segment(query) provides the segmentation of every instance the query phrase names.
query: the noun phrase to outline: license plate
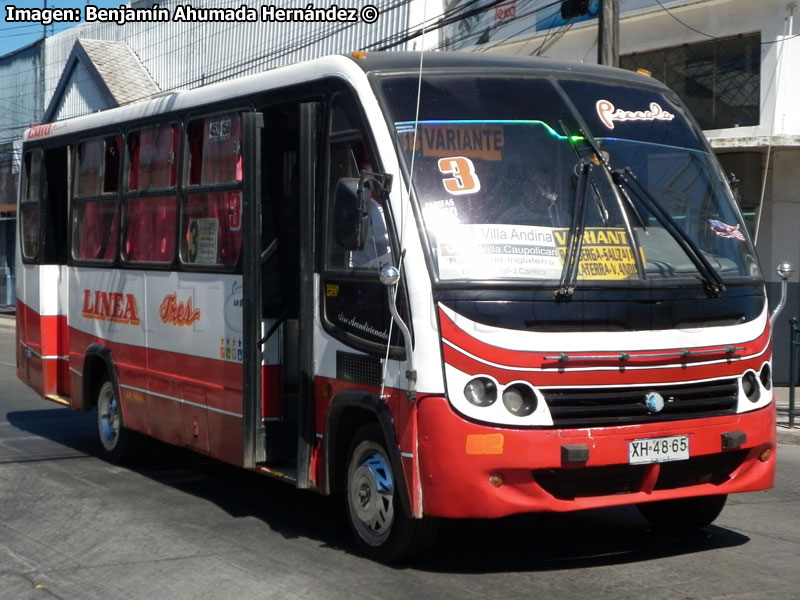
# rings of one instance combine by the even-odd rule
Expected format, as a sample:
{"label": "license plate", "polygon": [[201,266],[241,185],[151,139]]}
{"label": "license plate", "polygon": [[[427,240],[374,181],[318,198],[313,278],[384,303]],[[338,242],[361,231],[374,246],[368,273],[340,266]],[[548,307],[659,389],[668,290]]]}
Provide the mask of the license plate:
{"label": "license plate", "polygon": [[689,441],[688,436],[670,436],[669,437],[635,440],[629,443],[629,464],[645,464],[685,460],[689,458]]}

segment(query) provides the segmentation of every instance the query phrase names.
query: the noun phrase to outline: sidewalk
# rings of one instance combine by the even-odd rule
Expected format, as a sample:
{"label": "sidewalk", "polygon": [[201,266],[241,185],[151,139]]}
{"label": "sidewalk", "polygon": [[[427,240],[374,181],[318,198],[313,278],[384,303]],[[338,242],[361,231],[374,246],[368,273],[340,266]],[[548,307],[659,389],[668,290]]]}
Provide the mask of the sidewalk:
{"label": "sidewalk", "polygon": [[794,428],[789,429],[788,425],[789,419],[789,387],[775,387],[775,397],[777,413],[777,423],[778,441],[781,443],[800,445],[800,388],[795,388],[795,409]]}

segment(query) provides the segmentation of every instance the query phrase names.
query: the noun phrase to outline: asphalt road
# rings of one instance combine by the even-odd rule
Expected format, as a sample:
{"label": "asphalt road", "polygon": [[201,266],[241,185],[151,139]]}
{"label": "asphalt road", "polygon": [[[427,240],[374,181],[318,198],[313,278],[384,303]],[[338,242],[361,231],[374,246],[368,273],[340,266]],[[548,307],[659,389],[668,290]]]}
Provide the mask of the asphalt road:
{"label": "asphalt road", "polygon": [[431,557],[394,569],[358,557],[344,522],[341,503],[176,449],[154,444],[147,461],[122,469],[97,458],[93,415],[73,413],[40,399],[14,378],[13,328],[0,321],[0,600],[58,599],[323,599],[350,600],[455,598],[464,600],[520,598],[645,600],[800,599],[800,445],[780,445],[778,483],[772,491],[732,497],[715,525],[688,537],[652,532],[634,509],[624,508],[560,515],[537,515],[494,521],[445,522]]}

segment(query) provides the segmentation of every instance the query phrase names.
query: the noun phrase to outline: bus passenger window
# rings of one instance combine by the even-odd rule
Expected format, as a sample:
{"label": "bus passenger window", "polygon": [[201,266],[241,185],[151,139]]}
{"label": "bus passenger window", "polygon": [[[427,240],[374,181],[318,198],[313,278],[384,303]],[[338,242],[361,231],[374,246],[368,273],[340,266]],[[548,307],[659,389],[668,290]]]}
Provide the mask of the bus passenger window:
{"label": "bus passenger window", "polygon": [[174,260],[176,245],[177,201],[176,193],[152,195],[152,190],[167,190],[175,187],[177,176],[177,157],[179,140],[179,127],[175,124],[152,127],[129,133],[127,137],[127,193],[137,192],[137,196],[125,197],[123,205],[125,229],[123,247],[125,259],[131,262],[170,263]]}
{"label": "bus passenger window", "polygon": [[173,260],[175,249],[175,226],[177,214],[177,198],[173,195],[166,196],[127,198],[124,205],[125,215],[125,239],[124,243],[125,257],[132,262],[146,262],[169,263]]}
{"label": "bus passenger window", "polygon": [[83,197],[100,195],[108,193],[115,193],[118,189],[120,158],[121,141],[119,137],[100,138],[80,143],[78,147],[76,184],[75,195]]}
{"label": "bus passenger window", "polygon": [[76,201],[73,210],[73,257],[82,260],[113,261],[117,254],[118,211],[118,204],[116,199],[112,200]]}
{"label": "bus passenger window", "polygon": [[76,155],[75,182],[72,218],[72,254],[75,259],[110,262],[116,258],[118,246],[119,226],[119,202],[116,195],[119,189],[121,138],[116,135],[81,142],[78,146]]}
{"label": "bus passenger window", "polygon": [[184,264],[219,266],[232,266],[237,263],[242,245],[241,212],[241,193],[236,191],[199,194],[191,194],[184,196],[181,232],[181,257]]}
{"label": "bus passenger window", "polygon": [[187,185],[206,185],[238,182],[242,181],[242,162],[241,151],[242,135],[241,118],[239,114],[232,113],[199,119],[189,122],[187,130],[189,156]]}
{"label": "bus passenger window", "polygon": [[40,223],[41,219],[41,194],[42,188],[41,184],[43,168],[43,152],[39,148],[25,154],[24,167],[25,180],[21,202],[21,239],[22,253],[25,258],[32,259],[38,257]]}
{"label": "bus passenger window", "polygon": [[179,136],[179,130],[178,125],[171,125],[154,127],[131,133],[127,137],[127,155],[128,191],[141,191],[170,188],[175,186],[177,175],[177,163]]}

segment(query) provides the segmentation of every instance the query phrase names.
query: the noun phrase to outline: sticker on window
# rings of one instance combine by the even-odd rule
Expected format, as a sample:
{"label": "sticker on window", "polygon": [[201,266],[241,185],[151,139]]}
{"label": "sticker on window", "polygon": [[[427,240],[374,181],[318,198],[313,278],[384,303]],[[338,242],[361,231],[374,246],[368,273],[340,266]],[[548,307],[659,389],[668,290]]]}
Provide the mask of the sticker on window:
{"label": "sticker on window", "polygon": [[[438,237],[437,257],[440,276],[444,279],[468,278],[558,279],[562,274],[569,234],[569,229],[520,225],[462,225],[455,223],[450,227],[442,230],[447,233]],[[584,232],[577,280],[621,280],[637,276],[637,263],[626,232],[623,228],[587,228]],[[646,258],[642,249],[642,262]]]}
{"label": "sticker on window", "polygon": [[443,178],[442,182],[446,191],[453,195],[473,194],[478,192],[481,188],[480,180],[475,170],[474,164],[471,159],[463,156],[443,158],[438,161],[438,167],[441,174],[451,176]]}
{"label": "sticker on window", "polygon": [[617,109],[614,104],[607,100],[601,99],[596,102],[596,108],[599,118],[607,128],[614,129],[614,121],[624,122],[629,121],[672,121],[675,115],[666,111],[656,102],[651,102],[648,110],[631,110]]}
{"label": "sticker on window", "polygon": [[217,240],[218,230],[218,220],[214,218],[204,218],[200,219],[194,219],[190,221],[188,236],[188,241],[187,258],[189,263],[197,263],[212,264],[217,262],[217,252],[218,244]]}
{"label": "sticker on window", "polygon": [[[630,278],[635,278],[638,274],[634,251],[630,244],[627,231],[622,228],[586,228],[584,232],[580,258],[578,266],[578,280],[620,280]],[[553,231],[562,265],[565,260],[569,238],[569,229],[558,229]],[[644,250],[640,249],[643,264],[645,261]]]}
{"label": "sticker on window", "polygon": [[716,235],[722,238],[733,239],[742,242],[746,241],[743,234],[740,230],[740,225],[738,224],[734,226],[725,223],[718,220],[710,219],[709,222],[711,229]]}
{"label": "sticker on window", "polygon": [[228,208],[228,224],[230,231],[238,231],[241,227],[242,206],[241,199],[241,195],[237,193],[232,193],[227,200]]}
{"label": "sticker on window", "polygon": [[492,161],[499,161],[503,159],[502,150],[505,144],[504,129],[502,125],[481,125],[454,123],[438,125],[420,125],[415,133],[413,128],[397,128],[405,151],[422,150],[423,157],[432,158],[443,158],[457,154],[471,158]]}
{"label": "sticker on window", "polygon": [[230,117],[222,119],[210,121],[209,126],[209,140],[214,140],[216,141],[230,138],[232,126]]}
{"label": "sticker on window", "polygon": [[503,225],[467,225],[455,224],[438,237],[438,264],[440,275],[443,279],[473,278],[486,279],[502,278],[557,279],[561,274],[562,266],[552,229],[547,227]]}

